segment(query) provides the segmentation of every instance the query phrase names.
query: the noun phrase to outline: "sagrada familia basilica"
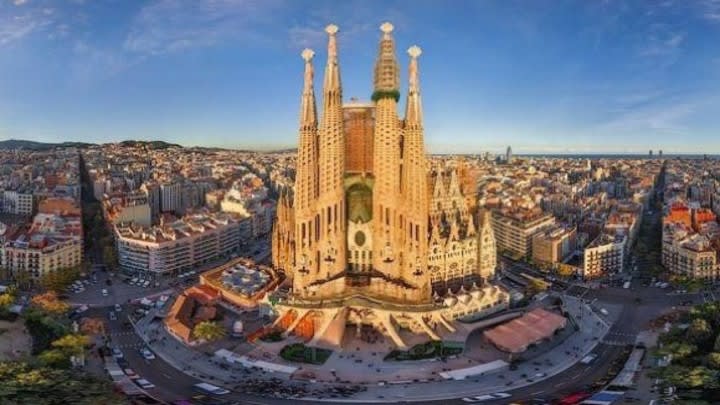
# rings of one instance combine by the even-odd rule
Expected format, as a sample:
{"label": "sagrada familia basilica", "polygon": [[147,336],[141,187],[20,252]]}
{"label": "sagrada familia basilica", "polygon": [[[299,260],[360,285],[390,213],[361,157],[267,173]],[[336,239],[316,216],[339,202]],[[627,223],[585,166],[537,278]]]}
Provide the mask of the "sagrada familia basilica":
{"label": "sagrada familia basilica", "polygon": [[495,241],[487,213],[477,213],[471,199],[463,195],[462,183],[456,167],[432,167],[426,157],[418,64],[421,48],[410,46],[406,109],[403,119],[398,113],[400,67],[397,60],[392,24],[384,22],[374,74],[374,89],[370,103],[343,102],[338,53],[338,26],[327,26],[328,45],[322,90],[322,112],[319,120],[314,91],[313,50],[304,49],[304,83],[301,101],[298,156],[294,190],[281,193],[272,240],[273,266],[283,270],[292,284],[289,294],[276,305],[279,313],[276,326],[307,340],[310,345],[341,346],[347,329],[371,327],[388,337],[399,348],[407,348],[405,333],[426,335],[429,339],[438,340],[456,331],[455,319],[481,316],[506,308],[509,300],[507,292],[491,283],[496,265]]}

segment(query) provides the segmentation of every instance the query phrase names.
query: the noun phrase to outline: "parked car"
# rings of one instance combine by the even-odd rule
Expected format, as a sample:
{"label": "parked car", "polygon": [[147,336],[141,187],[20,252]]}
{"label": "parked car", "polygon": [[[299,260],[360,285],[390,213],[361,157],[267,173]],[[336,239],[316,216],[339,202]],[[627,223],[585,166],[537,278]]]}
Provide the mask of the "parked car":
{"label": "parked car", "polygon": [[512,394],[502,393],[495,393],[477,396],[471,397],[467,397],[461,399],[465,402],[473,403],[480,402],[485,402],[497,400],[510,398]]}
{"label": "parked car", "polygon": [[106,289],[102,289],[101,292],[102,296],[104,297],[108,296],[108,290]]}
{"label": "parked car", "polygon": [[122,308],[120,304],[115,304],[114,308],[116,312],[121,312],[122,310]]}

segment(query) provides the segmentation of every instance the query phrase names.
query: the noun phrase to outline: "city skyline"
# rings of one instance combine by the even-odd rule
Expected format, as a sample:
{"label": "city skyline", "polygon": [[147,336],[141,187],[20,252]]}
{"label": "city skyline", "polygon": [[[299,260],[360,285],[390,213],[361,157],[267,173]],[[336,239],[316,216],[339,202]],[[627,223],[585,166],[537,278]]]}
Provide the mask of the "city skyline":
{"label": "city skyline", "polygon": [[[560,7],[547,7],[551,3],[495,2],[467,2],[454,9],[440,9],[429,2],[392,2],[380,12],[357,1],[336,5],[320,2],[310,11],[293,2],[216,1],[212,2],[153,1],[121,5],[111,2],[8,0],[0,5],[0,137],[52,142],[72,140],[102,143],[127,139],[159,139],[184,145],[260,149],[295,148],[299,78],[303,77],[299,51],[310,46],[324,59],[323,28],[330,21],[340,26],[340,60],[346,102],[353,96],[365,101],[372,76],[373,42],[378,39],[377,25],[388,19],[398,28],[397,43],[401,52],[417,42],[424,50],[422,70],[428,151],[432,153],[503,151],[509,143],[516,153],[646,153],[650,149],[666,153],[720,153],[720,142],[713,135],[720,121],[713,113],[720,103],[717,95],[720,57],[707,49],[720,28],[720,5],[716,1],[676,2],[569,2]],[[401,85],[401,100],[408,89]]]}

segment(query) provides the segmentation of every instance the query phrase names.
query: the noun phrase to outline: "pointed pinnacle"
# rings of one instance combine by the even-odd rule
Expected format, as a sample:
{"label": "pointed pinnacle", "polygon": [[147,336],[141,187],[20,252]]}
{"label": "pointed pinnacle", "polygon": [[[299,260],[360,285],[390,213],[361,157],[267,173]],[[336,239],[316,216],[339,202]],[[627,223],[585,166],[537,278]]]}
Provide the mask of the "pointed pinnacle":
{"label": "pointed pinnacle", "polygon": [[303,50],[301,54],[302,58],[307,62],[309,62],[313,57],[315,53],[314,52],[312,49],[307,48]]}
{"label": "pointed pinnacle", "polygon": [[337,33],[339,31],[339,27],[337,25],[333,24],[329,24],[325,29],[325,30],[329,35],[333,35]]}
{"label": "pointed pinnacle", "polygon": [[422,53],[422,51],[420,47],[416,45],[414,45],[410,47],[407,52],[412,58],[416,58],[420,56]]}

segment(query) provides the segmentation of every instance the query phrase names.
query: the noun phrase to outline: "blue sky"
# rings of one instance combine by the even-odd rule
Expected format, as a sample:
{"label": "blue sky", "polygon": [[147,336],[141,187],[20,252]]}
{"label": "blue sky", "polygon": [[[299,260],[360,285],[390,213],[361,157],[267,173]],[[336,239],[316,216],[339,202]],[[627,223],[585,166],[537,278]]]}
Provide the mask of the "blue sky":
{"label": "blue sky", "polygon": [[408,46],[416,44],[424,49],[420,61],[427,144],[431,152],[501,152],[509,143],[517,153],[639,152],[662,149],[667,153],[720,152],[720,0],[629,1],[615,0],[381,1],[193,0],[0,0],[0,139],[16,138],[46,141],[78,140],[104,142],[131,139],[159,139],[190,145],[264,148],[295,146],[303,66],[299,53],[305,47],[316,49],[316,90],[319,95],[326,52],[325,25],[332,22],[340,26],[339,51],[345,98],[369,99],[372,91],[372,70],[380,34],[378,27],[385,19],[394,23],[405,98]]}

